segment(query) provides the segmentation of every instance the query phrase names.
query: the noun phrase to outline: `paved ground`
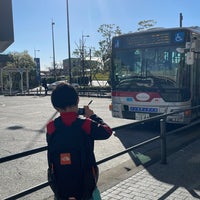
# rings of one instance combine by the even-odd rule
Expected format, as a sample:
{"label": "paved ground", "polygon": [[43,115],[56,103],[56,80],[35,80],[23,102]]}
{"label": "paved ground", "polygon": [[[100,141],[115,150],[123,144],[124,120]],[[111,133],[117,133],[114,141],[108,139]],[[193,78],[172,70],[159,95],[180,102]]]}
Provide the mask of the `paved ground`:
{"label": "paved ground", "polygon": [[[52,107],[50,101],[50,96],[4,96],[0,95],[0,157],[3,157],[28,150],[46,146],[45,125],[50,118],[54,115],[55,111]],[[0,199],[4,199],[4,198],[22,191],[46,181],[47,179],[46,175],[47,165],[47,156],[45,151],[37,154],[12,161],[0,164]],[[112,127],[122,125],[127,123],[127,120],[117,119],[113,119],[109,110],[108,107],[110,103],[110,99],[97,98],[93,98],[93,103],[89,106]],[[95,149],[98,161],[119,151],[124,149],[123,145],[117,137],[112,136],[107,141],[96,141]],[[20,199],[35,200],[39,200],[47,198],[52,195],[52,194],[49,188],[44,189]],[[100,166],[100,170],[104,171],[116,166],[121,162],[123,162],[129,159],[129,155],[124,155],[121,159],[116,159],[111,163],[105,163]],[[86,97],[80,97],[80,107],[89,103],[92,98]]]}
{"label": "paved ground", "polygon": [[[115,180],[99,186],[103,200],[122,199],[126,200],[137,199],[146,199],[157,200],[172,199],[177,200],[200,199],[200,147],[200,140],[196,140],[195,142],[174,154],[168,157],[168,164],[164,165],[157,163],[147,168],[140,166],[133,170],[120,174],[118,170],[115,174]],[[1,113],[0,120],[1,121],[0,128],[0,155],[4,156],[25,150],[45,145],[45,135],[36,131],[43,126],[46,121],[54,112],[49,103],[49,97],[40,98],[36,97],[10,97],[0,97],[0,109]],[[46,179],[46,163],[43,161],[46,160],[46,154],[42,154],[41,156],[29,157],[8,163],[2,164],[0,170],[1,183],[0,186],[0,199],[21,190],[21,188],[28,189],[26,188],[40,183]],[[105,121],[110,121],[112,127],[123,123],[122,120],[115,119],[109,120],[110,115],[104,113],[105,107],[102,106],[110,102],[109,100],[101,99],[95,99],[92,105],[98,114],[106,119]],[[98,160],[106,156],[101,153],[105,153],[107,148],[112,146],[109,151],[124,149],[114,135],[111,139],[105,142],[105,147],[102,143],[97,144]],[[22,198],[20,198],[26,200],[53,200],[53,195],[49,187]],[[112,166],[108,163],[109,166],[100,166],[106,171],[108,167],[115,171],[116,163],[120,164],[120,158]],[[83,105],[90,101],[89,97],[82,99]],[[103,179],[106,174],[102,173],[100,179]],[[98,105],[97,109],[94,105]],[[128,159],[123,159],[124,162]],[[30,165],[32,168],[30,172]]]}

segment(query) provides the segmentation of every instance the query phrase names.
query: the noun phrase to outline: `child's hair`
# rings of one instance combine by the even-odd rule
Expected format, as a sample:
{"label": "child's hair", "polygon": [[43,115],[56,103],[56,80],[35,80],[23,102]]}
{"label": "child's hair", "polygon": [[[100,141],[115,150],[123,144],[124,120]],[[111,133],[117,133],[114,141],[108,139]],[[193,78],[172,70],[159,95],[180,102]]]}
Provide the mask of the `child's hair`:
{"label": "child's hair", "polygon": [[51,95],[51,101],[53,106],[57,109],[57,108],[64,109],[67,107],[76,106],[78,103],[78,94],[75,88],[72,86],[68,84],[64,83],[60,83],[53,91]]}

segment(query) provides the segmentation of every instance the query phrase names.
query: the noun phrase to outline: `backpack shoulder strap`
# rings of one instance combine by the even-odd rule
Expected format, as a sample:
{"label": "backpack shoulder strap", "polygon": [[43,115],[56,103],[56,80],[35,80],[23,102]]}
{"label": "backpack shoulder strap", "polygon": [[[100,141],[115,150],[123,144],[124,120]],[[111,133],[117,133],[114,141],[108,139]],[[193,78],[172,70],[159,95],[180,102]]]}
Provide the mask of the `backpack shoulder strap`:
{"label": "backpack shoulder strap", "polygon": [[61,116],[57,117],[55,120],[54,118],[54,123],[56,130],[60,129],[64,124],[61,119]]}

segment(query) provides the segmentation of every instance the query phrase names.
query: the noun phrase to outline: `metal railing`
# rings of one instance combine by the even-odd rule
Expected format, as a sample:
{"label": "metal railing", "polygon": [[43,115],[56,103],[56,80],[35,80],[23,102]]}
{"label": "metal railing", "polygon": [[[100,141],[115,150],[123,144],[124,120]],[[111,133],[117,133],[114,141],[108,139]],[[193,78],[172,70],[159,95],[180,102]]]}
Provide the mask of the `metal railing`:
{"label": "metal railing", "polygon": [[[156,120],[160,120],[160,135],[159,135],[148,140],[142,142],[133,146],[122,151],[105,158],[101,160],[97,161],[97,165],[99,165],[115,158],[119,156],[123,155],[140,147],[148,144],[158,140],[161,140],[160,151],[161,159],[161,163],[166,165],[167,161],[167,150],[166,137],[174,133],[185,129],[200,123],[200,119],[193,122],[175,130],[166,133],[166,120],[167,116],[175,114],[185,111],[189,109],[183,109],[185,110],[181,110],[166,114],[164,114],[154,117],[140,121],[135,122],[113,128],[112,130],[114,131],[121,130],[128,127],[137,125],[142,123]],[[42,147],[23,152],[4,157],[0,158],[0,163],[4,163],[13,160],[27,156],[45,151],[47,150],[47,146],[43,146],[45,147]],[[32,187],[13,195],[6,198],[4,199],[7,200],[17,199],[29,194],[46,187],[50,184],[49,183],[48,181]],[[199,109],[200,105],[190,108],[190,110]]]}

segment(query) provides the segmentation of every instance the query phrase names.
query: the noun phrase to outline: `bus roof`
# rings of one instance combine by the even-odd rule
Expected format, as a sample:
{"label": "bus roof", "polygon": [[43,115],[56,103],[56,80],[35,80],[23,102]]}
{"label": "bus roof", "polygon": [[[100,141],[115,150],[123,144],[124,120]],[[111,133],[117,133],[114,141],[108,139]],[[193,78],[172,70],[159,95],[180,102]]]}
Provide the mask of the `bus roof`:
{"label": "bus roof", "polygon": [[167,31],[180,30],[188,30],[198,34],[200,34],[200,27],[196,26],[192,26],[190,27],[180,27],[168,28],[158,27],[152,28],[142,31],[133,32],[120,35],[113,37],[116,38],[114,37],[126,36],[134,34],[139,34],[151,32],[163,31]]}

